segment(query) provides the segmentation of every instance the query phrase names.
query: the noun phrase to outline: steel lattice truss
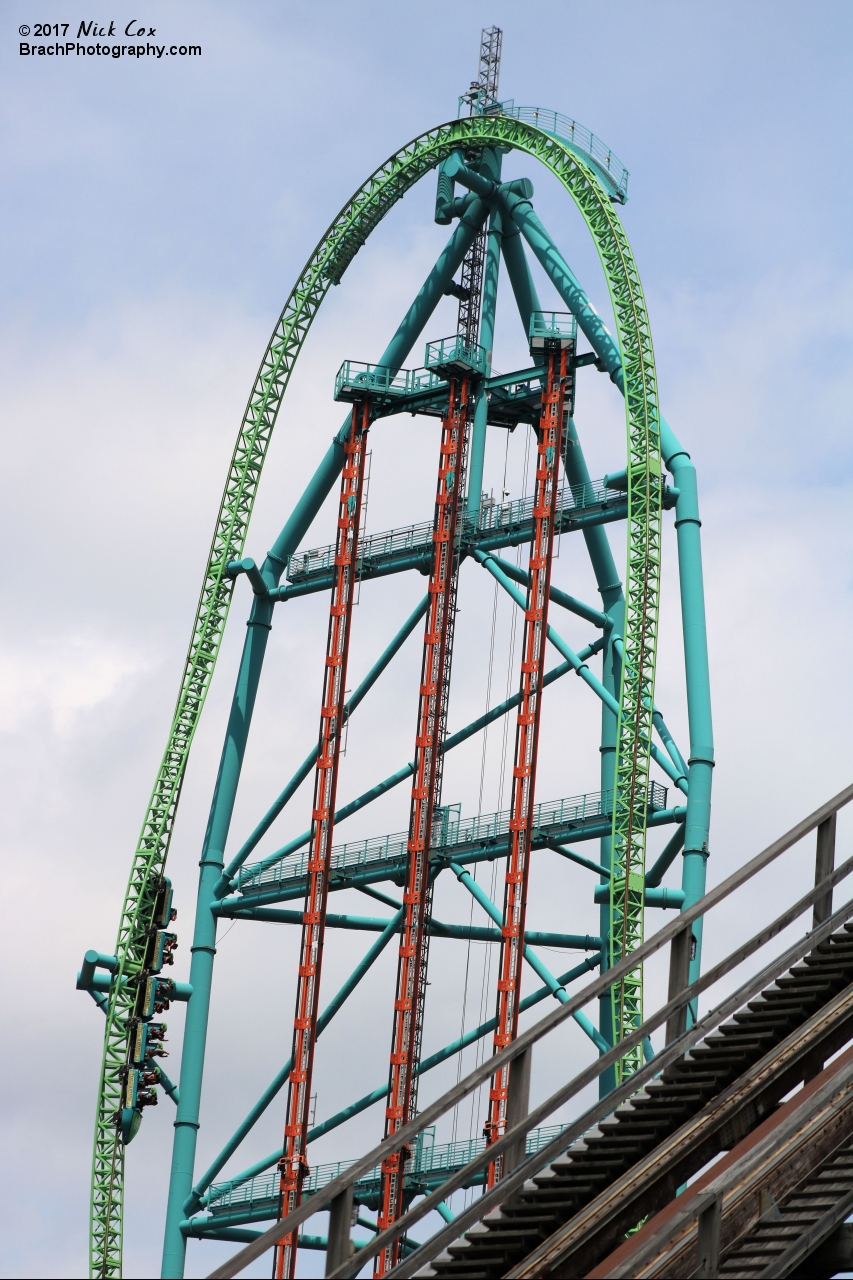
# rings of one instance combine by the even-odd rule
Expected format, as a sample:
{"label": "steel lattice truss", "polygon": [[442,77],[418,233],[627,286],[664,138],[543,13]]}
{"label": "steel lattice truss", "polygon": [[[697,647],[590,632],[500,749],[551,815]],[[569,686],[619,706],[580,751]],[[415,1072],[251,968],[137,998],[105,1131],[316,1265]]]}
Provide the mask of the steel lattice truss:
{"label": "steel lattice truss", "polygon": [[[681,835],[668,858],[671,862],[689,830],[685,853],[706,855],[710,789],[710,716],[691,704],[691,764],[689,772],[654,706],[662,509],[669,499],[663,481],[661,421],[650,327],[639,274],[614,204],[624,202],[626,176],[618,163],[618,184],[596,138],[551,112],[553,130],[530,123],[533,109],[502,107],[496,100],[500,33],[490,33],[476,113],[432,128],[389,157],[352,196],[324,234],[292,290],[265,352],[237,438],[218,515],[171,729],[133,859],[105,1001],[92,989],[107,1017],[96,1126],[92,1186],[91,1273],[97,1276],[121,1275],[125,1141],[133,1135],[115,1119],[133,1108],[134,1037],[146,1015],[143,999],[187,998],[167,983],[150,988],[152,938],[157,937],[167,857],[187,760],[216,663],[237,574],[246,572],[253,586],[253,624],[268,631],[274,604],[295,588],[278,586],[286,566],[343,464],[345,429],[321,466],[313,495],[299,505],[261,570],[241,556],[268,446],[284,392],[314,317],[331,284],[339,284],[350,262],[385,216],[415,183],[439,166],[471,191],[453,214],[461,219],[437,270],[443,281],[467,262],[465,315],[479,314],[486,219],[498,209],[503,220],[504,252],[510,267],[508,232],[521,232],[576,318],[597,363],[624,393],[628,459],[616,504],[599,501],[596,515],[588,474],[572,473],[571,449],[563,450],[569,489],[553,492],[550,538],[562,509],[578,512],[576,527],[601,529],[603,520],[627,517],[628,557],[623,612],[617,585],[602,590],[607,613],[591,609],[580,615],[603,620],[604,638],[577,655],[548,629],[569,670],[596,690],[615,722],[612,801],[588,828],[610,837],[613,867],[605,904],[610,930],[600,963],[612,967],[642,943],[644,903],[656,893],[645,866],[646,828],[658,811],[650,799],[650,759],[655,758],[684,793],[693,782],[694,759],[706,770],[695,789],[706,809],[671,809]],[[616,339],[612,338],[535,216],[526,187],[471,170],[480,155],[513,148],[539,162],[557,177],[584,217],[604,269],[616,323]],[[429,370],[402,375],[403,352],[390,349],[384,361],[360,374],[375,413],[391,412],[404,402],[420,412],[441,414],[447,384]],[[617,1043],[642,1022],[642,972],[638,969],[613,987],[608,1042]],[[474,375],[488,392],[489,412],[529,412],[542,393],[533,369],[524,385],[499,386],[484,364]],[[207,859],[221,913],[226,914],[240,864],[289,798],[285,791],[229,869],[218,850]],[[478,547],[481,527],[461,525],[455,560],[474,554],[523,606],[525,600],[506,563]],[[237,1145],[238,1137],[208,1177],[173,1191],[169,1212],[173,1228],[200,1206],[217,1172]],[[678,503],[696,501],[691,463],[670,432],[663,452],[679,484]],[[528,817],[531,847],[561,847],[568,836]],[[599,650],[611,655],[611,683],[606,687],[590,673],[586,660]],[[637,1069],[642,1059],[636,1046],[617,1063],[618,1078]],[[345,710],[348,715],[383,668],[379,665]],[[394,642],[398,647],[424,614],[426,603]],[[517,542],[532,535],[530,516],[520,521]],[[316,1035],[346,999],[321,1015]],[[179,1123],[198,1128],[195,1116],[179,1111]],[[558,996],[563,987],[548,974],[545,987]],[[316,750],[297,776],[300,782],[314,766]],[[688,682],[701,659],[688,653]],[[665,754],[651,742],[654,729],[665,743]],[[695,520],[683,537],[699,538]],[[498,709],[501,716],[518,703],[517,697]],[[477,343],[466,320],[464,340]],[[308,573],[300,590],[314,590]],[[441,756],[455,744],[441,739]],[[379,938],[383,947],[391,936],[386,927]],[[180,1274],[174,1261],[164,1273]],[[190,1001],[202,999],[195,984]],[[703,750],[692,749],[698,732]]]}

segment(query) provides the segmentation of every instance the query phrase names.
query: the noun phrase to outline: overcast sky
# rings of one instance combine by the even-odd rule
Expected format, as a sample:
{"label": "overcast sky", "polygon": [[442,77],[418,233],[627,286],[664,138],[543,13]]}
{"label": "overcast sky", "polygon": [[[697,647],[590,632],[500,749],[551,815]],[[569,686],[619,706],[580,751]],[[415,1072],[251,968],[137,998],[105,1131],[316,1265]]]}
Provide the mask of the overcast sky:
{"label": "overcast sky", "polygon": [[[377,164],[419,132],[456,114],[456,99],[475,73],[480,26],[504,27],[501,96],[565,112],[594,130],[630,169],[629,202],[621,213],[637,258],[652,321],[663,411],[699,467],[717,756],[709,876],[712,883],[850,780],[851,492],[851,36],[851,4],[770,0],[549,6],[439,0],[419,8],[386,2],[145,4],[83,14],[51,0],[6,2],[2,16],[2,373],[4,572],[0,701],[4,894],[3,1276],[81,1276],[85,1273],[91,1134],[104,1019],[73,981],[86,948],[111,952],[130,860],[169,722],[228,460],[260,357],[294,279],[338,209]],[[376,360],[448,236],[432,222],[434,181],[430,176],[384,222],[320,312],[280,414],[246,550],[262,560],[343,416],[331,392],[342,359]],[[205,1166],[282,1063],[291,1039],[295,931],[241,922],[222,942],[217,969],[198,1161]],[[327,601],[319,596],[278,613],[232,833],[235,848],[304,756],[316,734]],[[249,601],[241,582],[189,770],[169,865],[179,909],[177,978],[187,978],[198,856]],[[394,964],[390,951],[321,1044],[317,1064],[318,1120],[382,1082],[386,1071]],[[470,563],[464,568],[451,730],[516,688],[511,608]],[[339,794],[347,800],[411,758],[419,652],[413,639],[352,724]],[[430,519],[437,443],[436,424],[407,418],[373,430],[369,530]],[[164,1097],[128,1153],[127,1276],[158,1271],[173,1116]],[[539,798],[552,799],[598,788],[597,704],[577,682],[561,682],[546,706]],[[200,44],[200,57],[21,56],[19,26],[49,21],[150,25],[157,45]],[[399,576],[364,588],[356,616],[349,681],[354,686],[423,593],[424,579]],[[608,306],[602,274],[579,217],[544,170],[511,156],[506,171],[533,177],[536,207],[601,310]],[[589,370],[579,378],[577,420],[594,477],[624,465],[624,412],[615,389]],[[533,927],[596,931],[589,875],[543,857],[534,869]],[[467,813],[499,807],[504,736],[500,726],[447,761],[444,797]],[[667,517],[658,700],[686,754],[676,561],[671,517]],[[435,943],[425,1053],[459,1034],[466,948]],[[485,487],[523,495],[525,439],[490,438]],[[342,827],[338,840],[400,831],[408,822],[405,787]],[[381,1134],[378,1108],[322,1142],[317,1160],[356,1155]],[[329,997],[366,946],[363,934],[335,934],[328,947],[323,990]],[[563,538],[557,582],[594,603],[594,585],[581,547]],[[233,1172],[274,1149],[281,1137],[283,1095],[229,1167]],[[493,1006],[484,948],[470,949],[467,1024]],[[526,358],[518,319],[503,305],[493,361],[500,370]],[[543,1094],[560,1066],[589,1056],[581,1034],[539,1060],[533,1091]],[[751,925],[757,903],[744,898],[707,935],[710,956]],[[308,826],[309,788],[303,788],[269,839],[280,842]],[[187,1275],[204,1276],[229,1247],[191,1244]],[[469,919],[461,889],[439,884],[444,918]],[[809,878],[810,848],[767,898]],[[449,299],[426,328],[425,340],[455,330]],[[170,1074],[178,1078],[181,1011],[172,1011]],[[319,546],[332,536],[328,506],[305,542]],[[559,620],[575,648],[591,638],[582,622]],[[382,907],[348,894],[343,909],[381,915]],[[422,1088],[430,1098],[455,1078],[455,1065]],[[624,564],[624,533],[610,529],[617,563]],[[321,1274],[317,1255],[303,1257],[304,1274]],[[457,1134],[480,1131],[467,1114]]]}

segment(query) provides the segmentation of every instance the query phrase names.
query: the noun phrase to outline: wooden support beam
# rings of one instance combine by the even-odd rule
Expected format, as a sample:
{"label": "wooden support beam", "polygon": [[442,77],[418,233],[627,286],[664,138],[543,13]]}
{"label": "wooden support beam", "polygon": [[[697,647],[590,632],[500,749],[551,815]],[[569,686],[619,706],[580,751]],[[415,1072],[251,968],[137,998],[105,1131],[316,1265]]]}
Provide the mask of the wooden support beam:
{"label": "wooden support beam", "polygon": [[[530,1084],[532,1060],[532,1045],[511,1062],[509,1078],[507,1108],[507,1128],[511,1129],[527,1117],[529,1110]],[[522,1163],[526,1155],[526,1135],[522,1135],[507,1151],[504,1157],[504,1170],[508,1172]]]}
{"label": "wooden support beam", "polygon": [[[670,959],[668,997],[668,1002],[674,1000],[688,985],[691,947],[693,935],[689,924],[672,938],[670,946]],[[687,1002],[670,1016],[666,1023],[665,1042],[667,1045],[679,1037],[687,1029]]]}
{"label": "wooden support beam", "polygon": [[[817,827],[815,881],[816,885],[833,872],[835,860],[835,844],[837,813],[833,813]],[[813,912],[813,924],[815,928],[831,916],[833,896],[832,888],[824,895],[815,901]]]}
{"label": "wooden support beam", "polygon": [[354,1187],[350,1185],[341,1192],[331,1203],[329,1212],[328,1243],[326,1256],[325,1275],[329,1276],[345,1261],[351,1256],[350,1230],[352,1225]]}
{"label": "wooden support beam", "polygon": [[719,1275],[722,1196],[716,1196],[698,1217],[697,1268],[693,1274],[701,1280],[717,1280]]}

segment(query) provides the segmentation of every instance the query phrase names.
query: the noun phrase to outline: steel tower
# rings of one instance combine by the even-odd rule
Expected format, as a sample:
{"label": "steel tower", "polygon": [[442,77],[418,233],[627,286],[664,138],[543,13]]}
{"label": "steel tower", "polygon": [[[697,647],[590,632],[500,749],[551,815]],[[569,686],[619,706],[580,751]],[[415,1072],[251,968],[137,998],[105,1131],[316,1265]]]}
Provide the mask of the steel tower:
{"label": "steel tower", "polygon": [[[137,847],[113,953],[87,952],[77,980],[107,1015],[93,1161],[91,1275],[121,1275],[125,1153],[148,1107],[164,1094],[177,1104],[162,1275],[182,1276],[187,1238],[251,1240],[257,1223],[282,1217],[328,1177],[309,1161],[310,1143],[376,1103],[385,1102],[385,1135],[393,1135],[415,1115],[420,1076],[479,1040],[491,1038],[495,1057],[483,1143],[501,1138],[523,1081],[522,1067],[501,1068],[500,1053],[517,1036],[519,1013],[548,998],[567,1002],[566,986],[593,967],[612,968],[642,944],[645,907],[688,909],[705,891],[713,753],[696,474],[692,461],[660,413],[651,332],[640,278],[616,208],[627,200],[627,171],[600,139],[563,114],[498,99],[501,31],[482,33],[480,70],[452,120],[416,137],[375,171],[343,207],[295,283],[261,362],[229,468],[172,723]],[[281,400],[317,309],[387,212],[416,182],[437,169],[436,223],[456,226],[420,292],[376,364],[344,359],[333,389],[348,415],[261,565],[243,556],[251,514]],[[295,999],[291,1056],[206,1171],[195,1168],[205,1056],[218,924],[224,918],[299,924],[302,948],[292,987],[283,983],[281,1017]],[[267,651],[282,604],[327,590],[330,600],[317,743],[239,848],[229,836],[257,696]],[[188,982],[165,977],[176,943],[167,857],[187,760],[212,676],[237,581],[251,587],[251,610],[203,847]],[[484,569],[521,610],[523,637],[511,696],[451,735],[447,724],[458,591],[475,566]],[[389,1079],[333,1117],[311,1125],[311,1080],[318,1038],[393,939],[398,951],[396,991],[375,991],[388,1015]],[[342,806],[337,797],[343,728],[390,662],[423,622],[422,657],[412,762]],[[368,536],[361,530],[366,439],[375,419],[405,413],[436,419],[439,442],[433,522]],[[493,1018],[425,1058],[421,1048],[431,935],[492,941],[499,955]],[[600,791],[557,802],[536,792],[540,717],[549,686],[573,671],[601,703]],[[544,164],[574,201],[597,248],[612,302],[616,334],[613,338],[536,212],[530,178],[502,181],[502,158],[512,150]],[[654,701],[663,512],[674,507],[690,740],[685,761]],[[510,714],[516,722],[508,811],[464,820],[442,802],[452,749]],[[407,570],[425,574],[427,594],[348,698],[347,675],[355,590]],[[601,924],[596,938],[575,931],[569,903],[564,934],[539,934],[526,927],[530,864],[544,848],[588,869]],[[321,991],[322,956],[329,929],[353,927],[353,917],[328,913],[330,891],[368,889],[387,880],[404,886],[403,900],[386,919],[355,922],[379,935],[338,992]],[[626,455],[601,482],[590,478],[575,421],[584,379],[603,372],[625,400]],[[441,1184],[455,1156],[401,1147],[353,1195],[378,1214],[373,1231],[395,1222],[413,1196]],[[520,426],[530,434],[535,474],[529,495],[499,505],[480,501],[487,439]],[[579,1011],[573,1015],[601,1054],[642,1023],[642,965],[610,986],[596,1027]],[[401,783],[410,787],[408,832],[382,840],[335,845],[338,825]],[[530,363],[508,375],[492,369],[495,311],[501,263],[528,343]],[[281,1091],[287,1098],[284,1134],[270,1158],[217,1183],[223,1169]],[[555,585],[554,540],[581,535],[602,601],[588,605]],[[490,918],[487,927],[450,926],[433,919],[432,886],[448,870]],[[251,863],[250,858],[302,784],[313,773],[313,797],[305,833]],[[158,1064],[167,1030],[160,1017],[174,1000],[187,1003],[179,1088]],[[337,541],[327,548],[299,551],[313,520],[338,484]],[[428,344],[419,365],[418,343],[445,294],[459,299],[457,334]],[[467,868],[499,857],[505,861],[503,905],[491,900]],[[275,1275],[294,1276],[301,1247],[326,1247],[325,1239],[289,1236],[276,1249]],[[560,636],[559,609],[584,619],[596,634],[578,653]],[[621,1084],[644,1063],[634,1042],[601,1079],[604,1092]],[[561,975],[552,974],[535,948],[540,943],[588,953]],[[623,587],[608,540],[607,524],[626,522],[628,554]],[[542,309],[527,253],[538,261],[565,310]],[[646,832],[660,826],[672,833],[652,867],[646,868]],[[394,1269],[406,1240],[376,1255],[375,1274]],[[692,924],[690,980],[700,973],[701,917]],[[682,853],[681,889],[660,883]],[[527,546],[527,565],[508,561],[499,551]],[[522,996],[525,965],[543,984]],[[496,1154],[485,1181],[499,1181],[504,1157]],[[598,858],[567,846],[598,840]],[[549,646],[561,661],[548,668]]]}

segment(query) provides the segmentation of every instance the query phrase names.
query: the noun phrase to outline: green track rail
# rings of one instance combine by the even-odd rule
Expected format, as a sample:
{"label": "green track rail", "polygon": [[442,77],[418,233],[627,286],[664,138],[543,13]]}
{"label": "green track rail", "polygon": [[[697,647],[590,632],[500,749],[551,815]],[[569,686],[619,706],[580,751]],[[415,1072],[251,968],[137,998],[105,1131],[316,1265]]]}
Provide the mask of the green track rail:
{"label": "green track rail", "polygon": [[[611,968],[643,942],[646,832],[646,813],[653,714],[660,585],[660,546],[662,506],[660,438],[655,373],[649,328],[644,313],[639,326],[648,348],[638,353],[630,370],[623,343],[623,364],[628,415],[628,552],[624,654],[621,674],[614,795],[610,908],[610,964]],[[642,1023],[642,970],[640,966],[612,988],[613,1044],[619,1043]],[[617,1062],[617,1083],[643,1065],[642,1046],[637,1046]]]}
{"label": "green track rail", "polygon": [[[609,197],[592,168],[557,137],[509,116],[483,116],[449,121],[416,138],[377,169],[349,200],[314,250],[287,301],[264,356],[240,428],[215,529],[171,729],[133,859],[115,950],[120,965],[109,998],[95,1132],[91,1208],[91,1275],[101,1277],[121,1276],[124,1193],[124,1149],[113,1119],[119,1107],[135,979],[142,969],[146,935],[152,923],[155,897],[165,866],[188,756],[214,670],[234,586],[224,573],[228,561],[241,558],[262,468],[282,397],[311,323],[330,285],[339,283],[349,263],[390,209],[417,181],[459,147],[506,146],[527,153],[544,164],[558,178],[575,201],[596,244],[608,282],[623,359],[629,464],[628,620],[621,696],[614,815],[614,853],[632,885],[644,861],[645,811],[638,799],[647,793],[659,582],[660,456],[654,359],[645,303],[631,248]],[[640,983],[625,984],[616,1034],[633,1022],[641,997]],[[630,950],[642,936],[642,901],[621,914],[628,923],[622,945]]]}

